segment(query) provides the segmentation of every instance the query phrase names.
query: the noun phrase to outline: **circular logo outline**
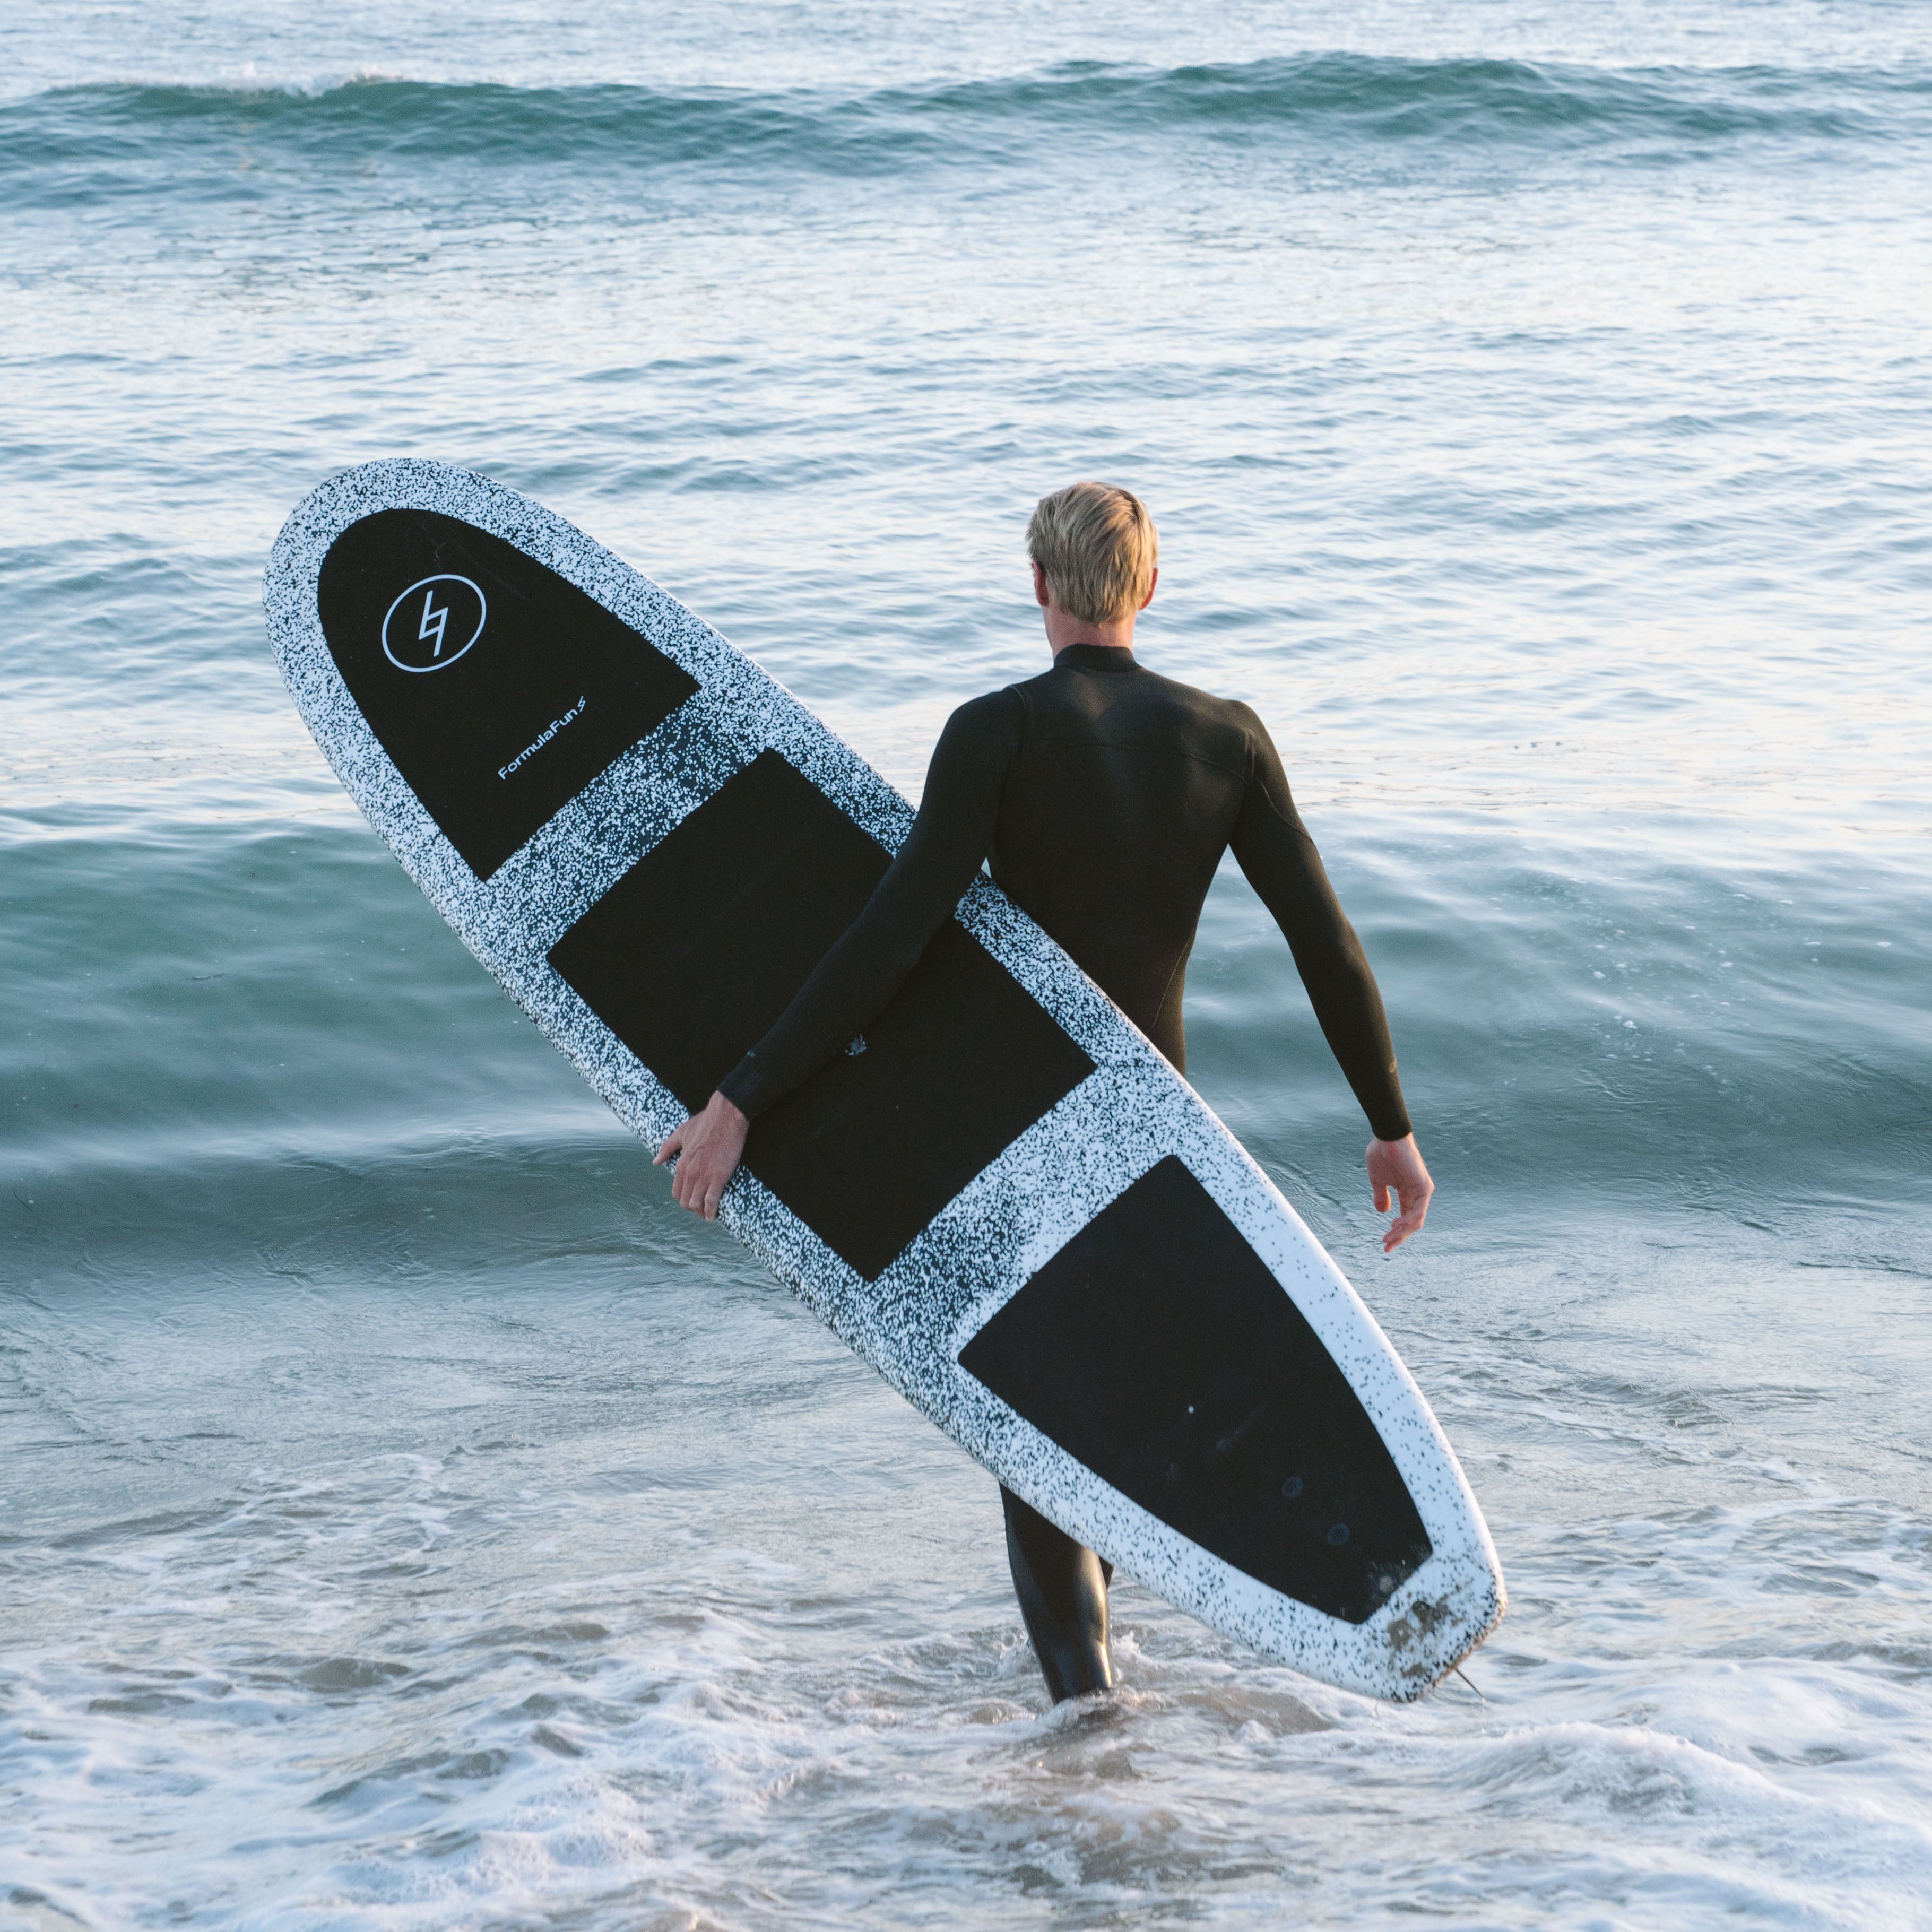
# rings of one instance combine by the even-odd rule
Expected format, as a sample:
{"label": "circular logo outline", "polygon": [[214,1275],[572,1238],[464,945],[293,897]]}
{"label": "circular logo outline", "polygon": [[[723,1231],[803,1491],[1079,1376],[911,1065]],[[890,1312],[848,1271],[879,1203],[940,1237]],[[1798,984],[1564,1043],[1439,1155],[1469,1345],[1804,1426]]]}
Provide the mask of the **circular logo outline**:
{"label": "circular logo outline", "polygon": [[[397,596],[386,614],[380,632],[384,656],[398,669],[412,674],[426,674],[446,668],[458,661],[478,640],[487,623],[488,602],[479,585],[466,578],[452,573],[438,573],[413,583]],[[427,664],[410,664],[399,658],[390,646],[390,624],[398,608],[416,592],[439,584],[459,584],[473,592],[479,605],[477,623],[470,638],[447,656],[440,656]],[[432,597],[426,597],[417,641],[426,641],[432,634],[429,628],[432,618],[447,619],[448,605],[434,610]],[[442,627],[439,624],[434,632],[440,652],[442,640]]]}

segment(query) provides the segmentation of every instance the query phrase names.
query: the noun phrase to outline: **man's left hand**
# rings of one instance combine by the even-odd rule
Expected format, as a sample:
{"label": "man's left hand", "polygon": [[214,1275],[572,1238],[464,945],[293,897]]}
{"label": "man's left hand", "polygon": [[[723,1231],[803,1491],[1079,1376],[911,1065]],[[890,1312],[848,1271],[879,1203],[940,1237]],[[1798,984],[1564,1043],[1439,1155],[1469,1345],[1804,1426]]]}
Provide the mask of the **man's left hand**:
{"label": "man's left hand", "polygon": [[672,1178],[672,1197],[680,1204],[710,1221],[716,1220],[719,1203],[742,1158],[750,1124],[748,1117],[721,1094],[715,1092],[701,1114],[688,1118],[666,1138],[654,1157],[654,1165],[662,1165],[676,1155],[679,1160]]}
{"label": "man's left hand", "polygon": [[1366,1164],[1378,1212],[1389,1212],[1393,1194],[1398,1216],[1385,1232],[1382,1243],[1385,1255],[1390,1253],[1422,1228],[1434,1186],[1412,1133],[1397,1142],[1372,1138],[1367,1150]]}

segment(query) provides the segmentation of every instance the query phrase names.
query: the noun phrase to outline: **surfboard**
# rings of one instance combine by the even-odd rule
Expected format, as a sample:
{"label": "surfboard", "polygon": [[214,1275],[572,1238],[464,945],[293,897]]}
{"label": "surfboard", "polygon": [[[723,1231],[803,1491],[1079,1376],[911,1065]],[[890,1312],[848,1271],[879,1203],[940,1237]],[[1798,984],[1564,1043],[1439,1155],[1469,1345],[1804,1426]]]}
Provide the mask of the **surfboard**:
{"label": "surfboard", "polygon": [[[1496,1553],[1472,1491],[1421,1392],[1348,1282],[1270,1180],[1171,1065],[1046,934],[982,874],[890,1004],[830,1065],[757,1122],[718,1218],[862,1358],[1004,1485],[1132,1577],[1212,1626],[1318,1679],[1396,1701],[1420,1696],[1496,1626],[1505,1602]],[[653,1145],[705,1101],[864,904],[913,820],[908,803],[808,710],[688,608],[564,520],[482,476],[421,460],[367,464],[321,485],[297,507],[275,542],[265,579],[267,628],[293,699],[341,782],[444,919],[630,1129]]]}

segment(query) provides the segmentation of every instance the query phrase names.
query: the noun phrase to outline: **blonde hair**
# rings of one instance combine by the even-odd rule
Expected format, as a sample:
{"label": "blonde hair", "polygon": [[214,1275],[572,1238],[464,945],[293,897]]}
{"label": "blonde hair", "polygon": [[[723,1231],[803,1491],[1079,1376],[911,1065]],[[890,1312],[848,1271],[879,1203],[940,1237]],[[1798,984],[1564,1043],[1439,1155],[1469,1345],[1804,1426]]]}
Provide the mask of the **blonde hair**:
{"label": "blonde hair", "polygon": [[1083,480],[1041,498],[1033,512],[1026,534],[1029,554],[1042,570],[1060,607],[1079,620],[1108,623],[1134,614],[1148,598],[1158,558],[1158,533],[1144,504],[1125,488]]}

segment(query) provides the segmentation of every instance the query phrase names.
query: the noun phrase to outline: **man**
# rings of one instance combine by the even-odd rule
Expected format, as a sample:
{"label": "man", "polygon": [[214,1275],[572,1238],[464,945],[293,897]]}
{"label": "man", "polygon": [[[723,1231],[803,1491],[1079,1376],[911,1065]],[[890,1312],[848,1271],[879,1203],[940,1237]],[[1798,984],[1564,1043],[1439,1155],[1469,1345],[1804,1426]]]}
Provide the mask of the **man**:
{"label": "man", "polygon": [[[678,1202],[711,1220],[741,1157],[751,1122],[834,1058],[886,1005],[981,867],[1060,944],[1178,1068],[1184,1069],[1183,980],[1202,903],[1223,852],[1230,848],[1286,937],[1322,1027],[1372,1125],[1366,1163],[1378,1211],[1398,1208],[1383,1244],[1389,1252],[1421,1227],[1433,1187],[1408,1126],[1382,1002],[1369,966],[1296,811],[1274,746],[1252,710],[1149,672],[1132,655],[1134,624],[1157,584],[1157,535],[1144,505],[1124,489],[1082,482],[1041,500],[1028,529],[1034,586],[1054,662],[1044,675],[969,702],[952,715],[933,756],[921,808],[904,845],[858,919],[826,955],[771,1030],[657,1153],[658,1163],[680,1156],[672,1190]],[[1110,1688],[1106,1564],[1002,1488],[1010,1563],[1028,1630],[1054,1700]]]}

